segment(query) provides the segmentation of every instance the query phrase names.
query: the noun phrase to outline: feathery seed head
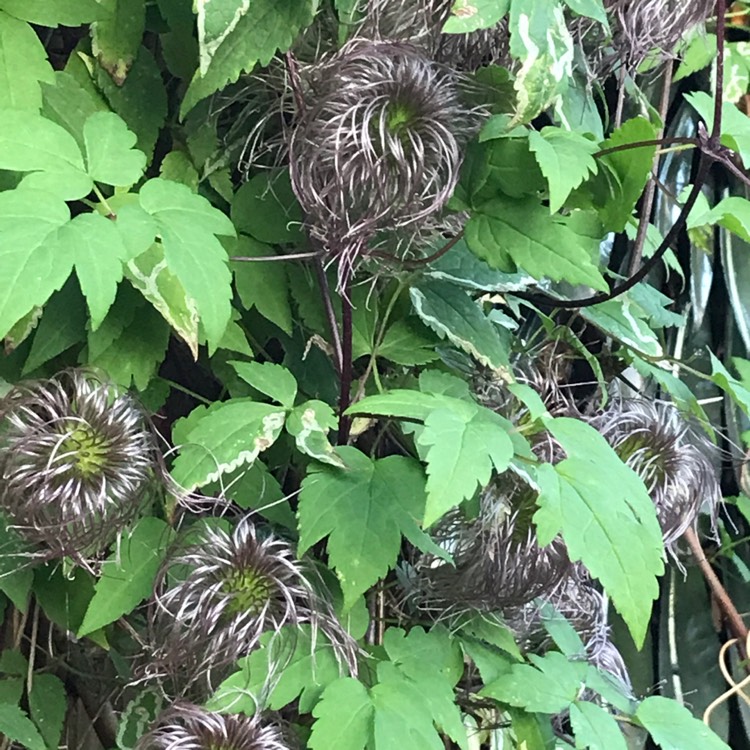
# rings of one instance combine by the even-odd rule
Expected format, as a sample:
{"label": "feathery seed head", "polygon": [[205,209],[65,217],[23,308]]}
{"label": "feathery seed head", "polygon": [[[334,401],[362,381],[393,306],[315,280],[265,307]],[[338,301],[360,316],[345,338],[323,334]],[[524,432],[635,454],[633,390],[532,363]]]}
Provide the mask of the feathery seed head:
{"label": "feathery seed head", "polygon": [[148,418],[131,397],[93,371],[79,369],[64,371],[50,379],[18,384],[0,401],[0,507],[22,536],[46,549],[40,555],[50,558],[69,556],[79,559],[98,553],[113,540],[121,529],[137,517],[149,496],[158,472],[155,440]]}
{"label": "feathery seed head", "polygon": [[290,750],[291,746],[287,735],[279,724],[270,721],[257,714],[253,716],[228,716],[211,712],[194,705],[184,703],[173,706],[160,716],[155,727],[138,741],[137,750]]}
{"label": "feathery seed head", "polygon": [[[213,680],[222,679],[236,660],[254,650],[265,632],[278,633],[286,624],[294,627],[307,624],[330,640],[340,659],[352,669],[357,668],[354,643],[338,622],[329,603],[316,592],[307,578],[313,573],[295,558],[292,548],[285,542],[272,536],[261,538],[253,524],[245,517],[230,534],[218,528],[206,528],[187,546],[167,558],[157,578],[155,599],[149,618],[151,653],[145,669],[148,676],[169,680],[180,694],[204,695],[210,692]],[[182,580],[170,584],[182,572]]]}

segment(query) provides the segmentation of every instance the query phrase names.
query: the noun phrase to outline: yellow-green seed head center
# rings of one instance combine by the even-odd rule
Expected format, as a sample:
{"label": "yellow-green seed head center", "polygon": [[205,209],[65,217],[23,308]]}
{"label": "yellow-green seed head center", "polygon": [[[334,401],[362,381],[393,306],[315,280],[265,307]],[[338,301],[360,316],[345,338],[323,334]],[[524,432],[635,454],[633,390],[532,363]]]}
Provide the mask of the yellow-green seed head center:
{"label": "yellow-green seed head center", "polygon": [[270,599],[272,592],[272,583],[266,576],[250,568],[235,570],[226,578],[222,587],[223,592],[233,596],[227,608],[230,613],[235,614],[247,612],[254,615],[259,614]]}
{"label": "yellow-green seed head center", "polygon": [[90,425],[76,423],[69,428],[60,446],[60,453],[65,456],[65,460],[70,464],[71,472],[82,478],[87,478],[101,473],[106,466],[108,453],[110,449],[109,441],[104,437],[96,432]]}
{"label": "yellow-green seed head center", "polygon": [[408,106],[401,103],[394,103],[388,107],[387,118],[387,128],[391,133],[398,134],[406,127],[410,124],[414,114]]}

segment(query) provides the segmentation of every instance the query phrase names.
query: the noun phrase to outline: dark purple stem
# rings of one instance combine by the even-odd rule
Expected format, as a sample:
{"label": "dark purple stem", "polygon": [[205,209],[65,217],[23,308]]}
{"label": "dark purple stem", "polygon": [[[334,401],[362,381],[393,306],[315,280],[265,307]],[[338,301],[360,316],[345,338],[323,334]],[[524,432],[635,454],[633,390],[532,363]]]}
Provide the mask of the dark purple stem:
{"label": "dark purple stem", "polygon": [[352,370],[352,358],[353,354],[352,343],[353,335],[352,312],[352,304],[350,298],[351,285],[348,279],[342,292],[342,317],[341,340],[342,363],[340,382],[338,445],[347,445],[351,424],[351,417],[344,414],[351,402]]}

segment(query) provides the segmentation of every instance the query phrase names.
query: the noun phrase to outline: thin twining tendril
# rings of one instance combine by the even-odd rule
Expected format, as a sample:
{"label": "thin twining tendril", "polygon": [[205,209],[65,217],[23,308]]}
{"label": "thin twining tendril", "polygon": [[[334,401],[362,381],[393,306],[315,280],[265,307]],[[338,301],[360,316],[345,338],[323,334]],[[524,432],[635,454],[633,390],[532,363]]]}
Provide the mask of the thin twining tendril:
{"label": "thin twining tendril", "polygon": [[[744,692],[744,688],[750,687],[750,674],[738,683],[734,679],[726,663],[726,656],[729,649],[741,641],[737,638],[733,638],[725,643],[720,650],[718,659],[720,669],[725,680],[731,687],[721,695],[714,700],[706,709],[703,716],[703,720],[706,725],[710,726],[711,715],[716,708],[730,699],[733,695],[737,695],[750,707],[750,696]],[[745,654],[750,648],[750,632],[745,640]]]}

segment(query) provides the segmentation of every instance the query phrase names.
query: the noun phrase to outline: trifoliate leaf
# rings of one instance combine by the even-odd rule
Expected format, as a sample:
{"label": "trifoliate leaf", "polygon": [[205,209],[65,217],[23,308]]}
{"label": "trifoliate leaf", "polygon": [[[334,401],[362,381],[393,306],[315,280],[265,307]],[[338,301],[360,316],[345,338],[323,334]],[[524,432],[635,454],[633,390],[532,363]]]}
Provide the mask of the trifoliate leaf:
{"label": "trifoliate leaf", "polygon": [[431,328],[442,337],[447,337],[451,343],[474,357],[481,363],[489,367],[496,368],[509,365],[508,352],[497,327],[486,317],[478,304],[461,288],[447,281],[435,280],[424,280],[409,289],[414,308],[424,323]]}
{"label": "trifoliate leaf", "polygon": [[597,173],[597,164],[592,155],[599,149],[599,145],[578,133],[555,127],[545,127],[540,132],[532,130],[529,134],[530,148],[535,154],[541,170],[549,184],[550,212],[555,213],[563,206],[572,190],[580,185],[589,175]]}
{"label": "trifoliate leaf", "polygon": [[7,3],[0,2],[0,48],[2,52],[0,59],[0,109],[24,110],[28,112],[38,112],[42,102],[40,82],[51,83],[54,79],[54,74],[41,41],[32,28],[21,20],[3,11]]}
{"label": "trifoliate leaf", "polygon": [[90,116],[86,121],[83,128],[83,135],[86,151],[87,171],[92,180],[114,186],[129,186],[136,183],[142,176],[147,162],[146,155],[133,147],[136,142],[136,135],[128,129],[124,120],[115,113],[99,112]]}
{"label": "trifoliate leaf", "polygon": [[643,700],[636,712],[636,717],[650,733],[656,744],[664,750],[685,750],[689,748],[700,748],[700,750],[729,750],[729,746],[725,743],[704,723],[693,716],[687,708],[674,700],[659,696],[651,696]]}
{"label": "trifoliate leaf", "polygon": [[129,532],[125,532],[115,550],[103,564],[101,574],[96,584],[94,596],[89,604],[83,621],[78,631],[79,638],[117,620],[121,616],[132,611],[135,606],[151,595],[155,576],[174,534],[164,521],[154,517],[145,517]]}
{"label": "trifoliate leaf", "polygon": [[545,546],[560,532],[566,544],[571,561],[581,560],[591,574],[601,582],[628,626],[635,642],[640,648],[650,620],[652,601],[658,594],[657,578],[663,571],[663,541],[654,506],[641,479],[622,462],[600,434],[584,422],[569,418],[546,419],[547,427],[569,456],[554,466],[542,463],[535,473],[541,491],[537,501],[539,508],[534,517],[540,543]]}
{"label": "trifoliate leaf", "polygon": [[595,750],[599,748],[607,748],[607,750],[627,750],[627,744],[618,724],[613,715],[603,707],[591,702],[583,701],[576,701],[570,708],[570,720],[576,742],[576,748]]}
{"label": "trifoliate leaf", "polygon": [[47,750],[44,740],[35,726],[22,710],[17,706],[5,704],[0,704],[0,735],[9,740],[18,742],[27,750]]}
{"label": "trifoliate leaf", "polygon": [[481,694],[494,698],[503,703],[522,708],[530,712],[557,714],[569,707],[582,689],[588,664],[582,660],[572,661],[559,652],[551,652],[542,657],[534,655],[529,656],[534,666],[519,664],[512,665],[509,672],[502,675],[481,690]]}
{"label": "trifoliate leaf", "polygon": [[297,381],[290,371],[281,365],[269,362],[262,363],[258,362],[248,362],[232,361],[230,363],[239,377],[244,380],[257,390],[288,409],[292,409],[297,393]]}
{"label": "trifoliate leaf", "polygon": [[[370,740],[374,708],[368,691],[362,683],[352,677],[343,677],[330,684],[323,692],[320,702],[314,707],[312,714],[316,718],[308,745],[312,750],[363,750]],[[407,737],[402,737],[402,743]]]}
{"label": "trifoliate leaf", "polygon": [[59,746],[67,710],[67,695],[65,686],[59,678],[52,674],[35,673],[28,696],[30,714],[32,719],[43,738],[48,748],[55,748]]}
{"label": "trifoliate leaf", "polygon": [[287,418],[286,429],[294,437],[297,448],[303,453],[321,462],[344,468],[344,463],[328,439],[328,433],[337,428],[338,420],[333,410],[327,403],[316,400],[311,400],[303,403],[292,410]]}
{"label": "trifoliate leaf", "polygon": [[[277,51],[286,51],[302,29],[311,22],[314,14],[314,4],[309,0],[255,0],[241,4],[246,10],[243,15],[238,9],[237,17],[232,11],[227,15],[226,9],[230,6],[237,10],[237,2],[204,3],[209,12],[215,8],[216,12],[204,21],[204,35],[207,23],[211,23],[210,39],[212,43],[218,41],[218,47],[208,49],[204,43],[201,53],[203,70],[197,71],[184,98],[181,110],[182,117],[200,100],[237,79],[241,73],[250,71],[256,63],[266,65]],[[232,25],[231,30],[225,36],[221,28],[228,29]],[[205,69],[206,60],[211,62]]]}
{"label": "trifoliate leaf", "polygon": [[514,265],[538,279],[547,278],[557,281],[564,280],[578,284],[584,284],[605,292],[608,287],[597,266],[597,247],[589,239],[577,234],[564,224],[556,222],[536,199],[498,199],[487,202],[472,216],[466,227],[466,240],[470,249],[493,267],[511,271]]}
{"label": "trifoliate leaf", "polygon": [[402,533],[419,546],[421,542],[417,521],[424,512],[425,494],[425,480],[419,465],[411,459],[395,455],[374,462],[353,447],[343,446],[337,451],[347,468],[341,469],[321,464],[311,466],[307,477],[303,480],[298,513],[300,536],[299,554],[303,553],[317,542],[326,537],[330,564],[336,570],[344,596],[345,609],[350,607],[359,596],[385,575],[396,563],[401,546]]}
{"label": "trifoliate leaf", "polygon": [[457,0],[453,4],[450,15],[443,28],[443,33],[450,34],[467,34],[480,29],[490,28],[499,22],[506,14],[510,6],[510,0]]}
{"label": "trifoliate leaf", "polygon": [[231,316],[231,276],[227,264],[227,253],[215,235],[234,236],[234,228],[227,216],[216,209],[204,198],[183,185],[157,178],[147,182],[139,192],[140,206],[156,219],[168,268],[180,281],[188,295],[194,300],[211,349],[216,349]]}
{"label": "trifoliate leaf", "polygon": [[54,252],[66,257],[73,258],[81,289],[86,299],[91,318],[91,330],[95,331],[101,324],[115,299],[118,285],[123,275],[123,262],[127,256],[127,251],[117,230],[112,221],[97,213],[85,213],[77,216],[59,229],[55,242]]}
{"label": "trifoliate leaf", "polygon": [[60,288],[70,273],[74,259],[56,252],[54,240],[57,230],[69,220],[70,214],[66,204],[54,195],[30,190],[17,189],[0,193],[0,338],[4,337],[15,323],[35,307],[43,305],[54,291]]}
{"label": "trifoliate leaf", "polygon": [[106,19],[98,21],[92,25],[92,50],[101,64],[109,73],[116,84],[122,85],[133,62],[141,43],[145,27],[146,15],[145,0],[114,0],[114,7],[110,3],[111,13]]}
{"label": "trifoliate leaf", "polygon": [[260,453],[268,448],[276,441],[283,427],[286,413],[277,406],[255,402],[249,399],[234,399],[218,404],[200,417],[186,434],[172,472],[175,481],[189,491],[218,479],[222,476],[244,465],[251,465]]}

